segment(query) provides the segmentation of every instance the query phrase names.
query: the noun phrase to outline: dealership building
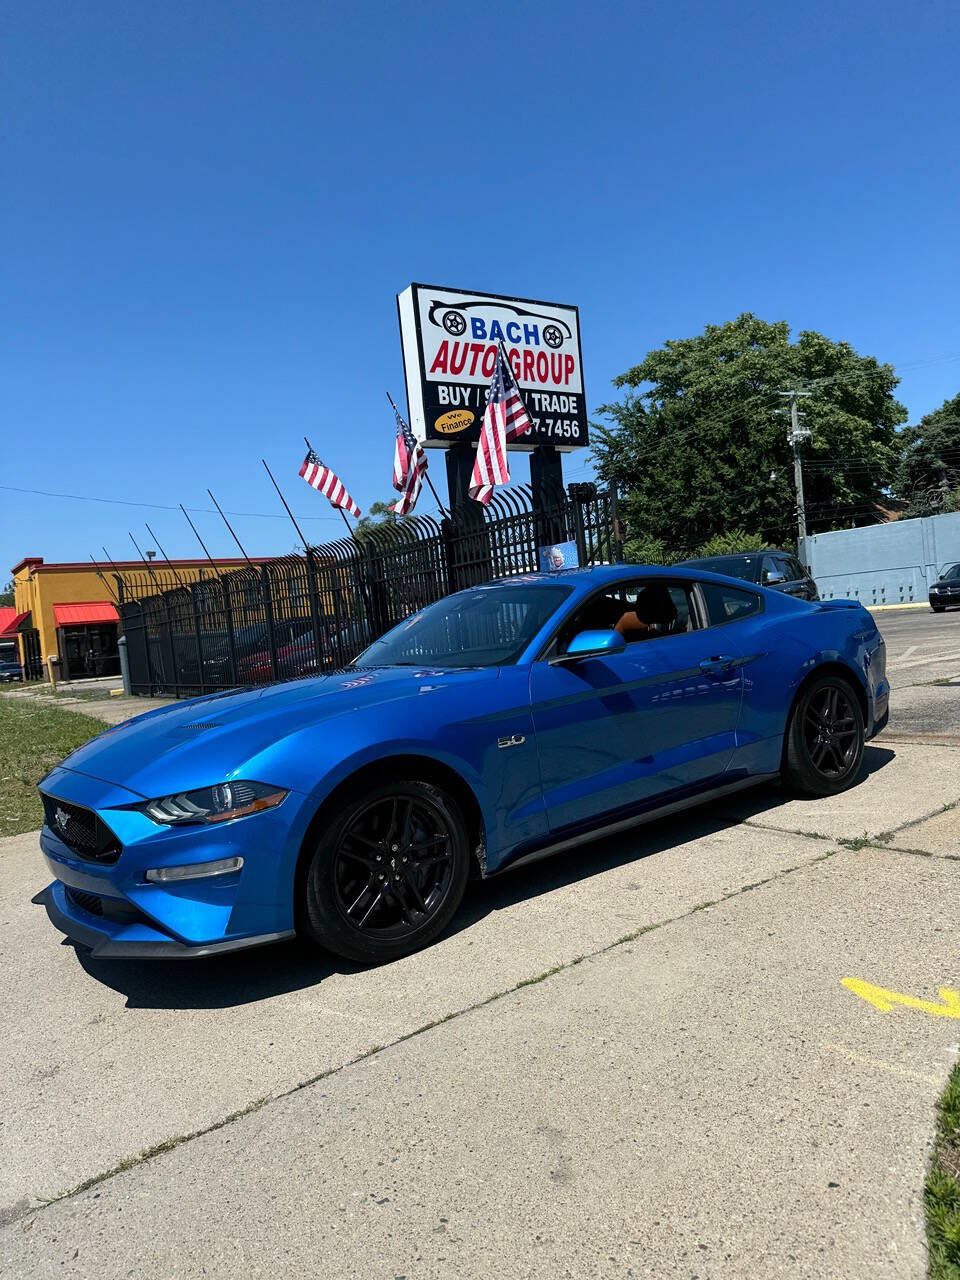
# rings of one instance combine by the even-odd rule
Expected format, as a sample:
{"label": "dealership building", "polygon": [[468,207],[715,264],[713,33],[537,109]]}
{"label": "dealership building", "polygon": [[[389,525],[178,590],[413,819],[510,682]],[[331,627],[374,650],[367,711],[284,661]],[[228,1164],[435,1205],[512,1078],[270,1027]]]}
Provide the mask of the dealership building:
{"label": "dealership building", "polygon": [[120,674],[118,643],[120,624],[117,602],[122,582],[124,590],[135,595],[142,594],[145,583],[155,583],[158,590],[174,585],[174,577],[185,584],[243,567],[243,559],[179,560],[148,565],[141,561],[113,563],[101,572],[93,563],[45,563],[42,557],[26,557],[13,567],[14,611],[0,617],[0,655],[20,662],[25,679],[51,678],[51,658],[54,665],[54,677],[65,680]]}

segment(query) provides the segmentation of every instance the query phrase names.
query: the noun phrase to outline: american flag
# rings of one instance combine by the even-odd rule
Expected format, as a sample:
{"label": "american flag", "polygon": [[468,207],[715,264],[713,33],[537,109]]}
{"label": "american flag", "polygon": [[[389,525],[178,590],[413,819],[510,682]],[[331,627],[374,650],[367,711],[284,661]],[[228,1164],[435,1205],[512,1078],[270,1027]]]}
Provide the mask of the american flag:
{"label": "american flag", "polygon": [[402,494],[391,506],[391,510],[401,515],[407,514],[414,509],[422,486],[423,475],[427,471],[428,463],[425,451],[395,407],[396,428],[393,485]]}
{"label": "american flag", "polygon": [[[396,421],[396,434],[393,479],[393,487],[401,492],[405,487],[411,459],[415,454],[419,446],[411,430],[391,400],[391,404],[394,409]],[[424,470],[427,462],[424,458]]]}
{"label": "american flag", "polygon": [[334,507],[341,507],[357,518],[361,515],[360,509],[349,494],[342,482],[335,473],[324,465],[314,451],[310,448],[300,468],[299,474],[306,482],[326,497]]}
{"label": "american flag", "polygon": [[468,491],[470,496],[485,506],[489,502],[496,486],[509,484],[510,478],[506,446],[530,430],[532,424],[523,402],[502,341],[498,348],[496,367],[486,395],[486,403],[476,458]]}

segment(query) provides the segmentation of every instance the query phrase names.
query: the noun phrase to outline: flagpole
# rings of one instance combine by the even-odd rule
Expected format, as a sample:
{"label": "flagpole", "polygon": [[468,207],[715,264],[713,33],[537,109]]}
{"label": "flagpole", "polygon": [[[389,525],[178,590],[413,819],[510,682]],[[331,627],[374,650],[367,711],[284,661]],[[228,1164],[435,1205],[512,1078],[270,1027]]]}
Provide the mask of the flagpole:
{"label": "flagpole", "polygon": [[217,510],[224,522],[234,541],[240,550],[247,564],[252,569],[256,569],[243,547],[216,499],[208,487],[207,491]]}
{"label": "flagpole", "polygon": [[123,587],[123,580],[122,575],[116,564],[115,564],[105,546],[102,543],[102,548],[109,564],[114,571],[114,575],[118,583]]}
{"label": "flagpole", "polygon": [[186,585],[181,579],[179,574],[167,555],[149,524],[145,522],[145,526],[153,539],[169,567],[173,573],[178,586],[183,589],[186,589]]}
{"label": "flagpole", "polygon": [[[519,379],[513,370],[503,339],[498,339],[499,354],[502,358],[514,381],[516,391],[530,424],[530,432],[532,433],[536,430],[533,417],[527,405],[519,384]],[[531,455],[544,445],[541,440],[539,443],[534,443],[531,450]],[[505,441],[505,449],[509,443]],[[509,461],[507,465],[509,472]]]}
{"label": "flagpole", "polygon": [[[114,590],[106,580],[106,576],[96,561],[93,561],[93,567],[97,572],[97,576],[106,586],[106,588],[116,601],[116,603],[120,604],[120,597]],[[90,552],[90,558],[93,559],[93,552]]]}
{"label": "flagpole", "polygon": [[[437,503],[441,514],[446,518],[450,518],[449,514],[443,505],[429,475],[429,470],[427,469],[422,472],[422,476],[426,481]],[[399,412],[389,392],[386,392],[387,398],[395,412],[399,417]],[[418,442],[421,448],[423,447],[423,442]]]}
{"label": "flagpole", "polygon": [[[349,523],[344,512],[343,508],[336,504],[330,504],[334,505],[341,516],[351,538],[354,538],[354,529]],[[312,445],[305,435],[304,440],[309,452],[313,453]]]}
{"label": "flagpole", "polygon": [[223,581],[217,565],[210,554],[197,529],[181,502],[180,508],[205,553],[208,560],[213,568],[218,580]]}
{"label": "flagpole", "polygon": [[[531,432],[536,430],[533,417],[527,405],[519,384],[519,378],[514,374],[504,342],[500,338],[499,345],[504,361],[514,378],[517,394],[520,399],[529,420]],[[540,447],[540,444],[533,447]]]}
{"label": "flagpole", "polygon": [[269,467],[264,458],[260,459],[278,494],[283,505],[304,547],[305,553],[308,549],[307,543],[292,512]]}

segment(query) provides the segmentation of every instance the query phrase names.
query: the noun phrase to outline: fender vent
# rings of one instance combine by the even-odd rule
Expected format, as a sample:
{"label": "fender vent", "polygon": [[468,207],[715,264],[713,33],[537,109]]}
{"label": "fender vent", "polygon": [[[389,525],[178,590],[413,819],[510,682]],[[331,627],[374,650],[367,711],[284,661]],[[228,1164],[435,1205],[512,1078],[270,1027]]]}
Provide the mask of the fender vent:
{"label": "fender vent", "polygon": [[195,722],[186,724],[180,726],[181,729],[188,730],[193,730],[197,731],[211,729],[219,726],[219,722]]}

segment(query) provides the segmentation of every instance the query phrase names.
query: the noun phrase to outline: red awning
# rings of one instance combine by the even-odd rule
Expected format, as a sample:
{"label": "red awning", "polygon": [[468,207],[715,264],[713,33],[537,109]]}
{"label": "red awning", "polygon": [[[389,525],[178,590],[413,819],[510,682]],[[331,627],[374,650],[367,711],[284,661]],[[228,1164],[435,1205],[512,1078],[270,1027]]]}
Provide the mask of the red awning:
{"label": "red awning", "polygon": [[0,636],[4,637],[16,635],[20,625],[29,615],[29,610],[15,615],[9,619],[4,627],[0,622]]}
{"label": "red awning", "polygon": [[54,618],[57,626],[93,625],[119,622],[116,608],[108,602],[83,602],[85,603],[54,604]]}

